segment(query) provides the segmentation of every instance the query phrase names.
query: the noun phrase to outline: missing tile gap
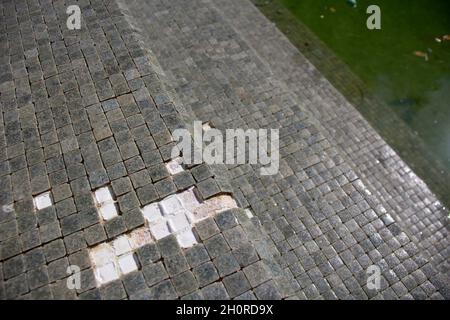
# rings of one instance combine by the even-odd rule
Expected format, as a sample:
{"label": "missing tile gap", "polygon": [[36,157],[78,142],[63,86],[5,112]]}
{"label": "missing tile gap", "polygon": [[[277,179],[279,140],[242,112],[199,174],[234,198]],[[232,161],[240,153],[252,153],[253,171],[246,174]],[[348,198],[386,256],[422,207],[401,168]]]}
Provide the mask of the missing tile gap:
{"label": "missing tile gap", "polygon": [[89,249],[89,256],[92,263],[97,284],[99,286],[117,279],[121,276],[139,269],[134,254],[135,250],[154,241],[149,233],[148,227],[142,227],[132,231],[128,234],[120,236],[112,240],[97,245]]}
{"label": "missing tile gap", "polygon": [[48,207],[52,206],[52,201],[50,193],[50,191],[48,191],[43,193],[42,193],[34,197],[33,201],[34,203],[34,205],[37,210],[41,210]]}
{"label": "missing tile gap", "polygon": [[176,175],[174,174],[180,173],[184,171],[184,169],[182,165],[183,159],[180,157],[178,157],[166,163],[166,168],[171,175]]}
{"label": "missing tile gap", "polygon": [[99,213],[102,219],[106,221],[118,216],[117,208],[110,189],[108,186],[97,189],[94,192],[94,199]]}
{"label": "missing tile gap", "polygon": [[[138,269],[138,265],[135,259],[135,251],[139,248],[173,234],[182,248],[189,248],[199,242],[193,231],[195,224],[202,220],[215,215],[223,211],[239,207],[231,195],[226,194],[218,195],[201,202],[197,198],[195,194],[195,187],[189,189],[169,196],[159,201],[151,203],[140,209],[146,221],[145,225],[127,233],[89,249],[89,255],[93,265],[98,286],[117,279],[126,274]],[[100,190],[100,194],[95,193],[96,199],[108,202],[114,201],[108,188]],[[246,215],[251,214],[250,210],[246,209]]]}

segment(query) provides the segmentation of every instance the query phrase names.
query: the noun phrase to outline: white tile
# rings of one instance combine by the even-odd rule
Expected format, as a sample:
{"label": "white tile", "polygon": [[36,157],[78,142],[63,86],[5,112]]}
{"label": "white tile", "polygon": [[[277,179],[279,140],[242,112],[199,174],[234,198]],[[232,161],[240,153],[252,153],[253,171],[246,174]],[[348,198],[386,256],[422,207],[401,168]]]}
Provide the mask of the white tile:
{"label": "white tile", "polygon": [[150,229],[154,238],[157,240],[158,240],[167,236],[170,235],[170,232],[167,225],[166,221],[161,221],[154,225],[150,225]]}
{"label": "white tile", "polygon": [[102,187],[95,191],[95,198],[96,200],[99,204],[113,201],[113,200],[112,196],[108,187]]}
{"label": "white tile", "polygon": [[192,225],[199,221],[198,220],[194,213],[186,210],[185,213],[186,216],[190,224],[191,225]]}
{"label": "white tile", "polygon": [[122,274],[126,274],[136,270],[138,269],[137,265],[132,253],[128,253],[130,254],[123,255],[118,258],[118,263]]}
{"label": "white tile", "polygon": [[102,284],[115,280],[119,278],[119,274],[117,271],[115,264],[112,262],[97,268],[95,273],[97,281],[101,284]]}
{"label": "white tile", "polygon": [[190,227],[190,223],[187,218],[184,212],[180,211],[176,215],[172,216],[168,219],[169,227],[172,232],[176,232],[184,229],[188,227]]}
{"label": "white tile", "polygon": [[114,203],[102,203],[99,208],[99,210],[101,217],[105,220],[109,220],[113,218],[118,216],[117,209]]}
{"label": "white tile", "polygon": [[201,204],[198,200],[193,191],[193,187],[189,189],[176,195],[178,199],[179,199],[185,209],[191,212],[192,212],[201,205]]}
{"label": "white tile", "polygon": [[121,236],[119,237],[113,241],[112,245],[115,251],[116,256],[122,255],[122,254],[130,252],[132,249],[128,240],[128,237],[126,236]]}
{"label": "white tile", "polygon": [[181,157],[178,157],[166,163],[166,167],[168,171],[171,175],[175,175],[176,174],[184,171],[184,170],[181,164],[182,164],[182,160],[183,161]]}
{"label": "white tile", "polygon": [[160,202],[159,203],[162,212],[164,216],[171,215],[172,215],[181,210],[183,207],[180,201],[176,195],[172,195],[167,197]]}
{"label": "white tile", "polygon": [[146,206],[141,210],[145,219],[151,224],[155,224],[156,223],[163,218],[159,207],[157,203],[153,203],[151,204]]}
{"label": "white tile", "polygon": [[103,243],[91,249],[90,252],[91,258],[95,266],[102,266],[114,261],[116,256],[114,250],[110,245],[106,243]]}
{"label": "white tile", "polygon": [[51,199],[50,192],[46,192],[36,196],[34,199],[34,203],[37,210],[39,210],[43,209],[52,205],[52,201]]}
{"label": "white tile", "polygon": [[197,241],[192,231],[193,230],[189,228],[184,231],[180,233],[176,236],[179,243],[182,248],[187,248],[192,246],[196,244],[198,242]]}

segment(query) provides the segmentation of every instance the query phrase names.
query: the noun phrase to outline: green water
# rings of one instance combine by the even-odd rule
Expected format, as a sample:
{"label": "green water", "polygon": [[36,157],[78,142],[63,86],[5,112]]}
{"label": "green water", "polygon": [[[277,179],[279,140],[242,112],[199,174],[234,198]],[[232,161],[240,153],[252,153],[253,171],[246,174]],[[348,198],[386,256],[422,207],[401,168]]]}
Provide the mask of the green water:
{"label": "green water", "polygon": [[[346,0],[280,0],[284,5],[323,41],[366,83],[367,87],[392,108],[422,139],[430,150],[439,158],[446,168],[450,168],[450,41],[439,42],[434,39],[450,33],[450,0],[386,0],[380,1],[358,0],[356,9],[349,5]],[[365,11],[370,4],[377,4],[381,10],[381,30],[367,30],[366,21],[369,16]],[[414,55],[416,50],[427,54],[428,59]]]}

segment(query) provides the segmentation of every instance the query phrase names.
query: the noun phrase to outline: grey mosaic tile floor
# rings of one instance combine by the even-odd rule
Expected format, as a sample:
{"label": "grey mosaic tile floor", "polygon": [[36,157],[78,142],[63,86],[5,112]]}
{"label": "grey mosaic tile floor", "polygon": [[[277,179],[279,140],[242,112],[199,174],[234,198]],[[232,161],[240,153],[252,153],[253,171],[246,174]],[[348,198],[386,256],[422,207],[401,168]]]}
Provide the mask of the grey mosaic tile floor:
{"label": "grey mosaic tile floor", "polygon": [[[364,120],[294,47],[247,0],[189,0],[154,1],[92,0],[77,1],[83,15],[81,31],[66,30],[66,1],[1,0],[0,4],[0,116],[0,299],[337,299],[450,299],[448,221],[439,201]],[[280,172],[273,176],[259,176],[258,166],[189,166],[175,175],[166,168],[174,145],[170,133],[177,128],[190,128],[196,118],[216,128],[280,128]],[[195,223],[192,231],[197,244],[185,249],[178,233],[158,239],[155,232],[146,231],[152,222],[142,212],[145,207],[192,189],[202,203],[212,203],[226,194],[240,207],[219,212]],[[366,269],[373,264],[382,269],[381,290],[368,290]],[[92,257],[99,247],[114,255],[120,261],[105,268]],[[79,266],[82,287],[69,289],[67,267]],[[108,186],[112,198],[96,199],[94,192]],[[35,198],[50,191],[50,203]]]}

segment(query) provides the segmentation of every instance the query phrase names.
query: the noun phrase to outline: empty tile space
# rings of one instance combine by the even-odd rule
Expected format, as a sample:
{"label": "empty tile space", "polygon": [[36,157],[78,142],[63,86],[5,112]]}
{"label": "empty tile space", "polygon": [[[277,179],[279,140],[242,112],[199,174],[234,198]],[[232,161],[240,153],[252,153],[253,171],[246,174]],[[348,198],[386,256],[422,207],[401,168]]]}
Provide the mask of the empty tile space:
{"label": "empty tile space", "polygon": [[184,171],[184,167],[183,169],[182,164],[183,159],[180,157],[178,157],[166,163],[166,168],[171,175],[176,175],[174,174],[180,173]]}
{"label": "empty tile space", "polygon": [[48,207],[52,205],[52,200],[51,196],[50,191],[46,192],[45,192],[34,197],[34,205],[37,210],[41,210]]}
{"label": "empty tile space", "polygon": [[100,244],[90,249],[89,254],[94,270],[96,280],[98,286],[117,279],[121,276],[139,269],[134,256],[134,251],[138,248],[153,241],[146,228],[139,228],[127,235],[122,235],[109,242]]}
{"label": "empty tile space", "polygon": [[[128,234],[119,236],[114,239],[89,249],[90,258],[94,269],[97,285],[100,286],[138,269],[138,265],[133,252],[144,245],[174,234],[182,248],[190,248],[198,242],[192,230],[195,223],[222,211],[238,207],[235,201],[230,195],[222,195],[214,197],[203,202],[199,202],[192,187],[186,191],[168,196],[160,201],[152,203],[142,208],[141,211],[146,221],[146,225],[136,229]],[[113,198],[108,188],[101,188],[94,192],[95,200],[100,204],[100,208],[105,204],[114,204]]]}
{"label": "empty tile space", "polygon": [[94,191],[94,199],[99,213],[101,217],[105,220],[109,220],[113,218],[118,216],[116,205],[112,195],[111,189],[108,187],[103,187]]}
{"label": "empty tile space", "polygon": [[223,195],[211,198],[201,204],[195,195],[194,188],[191,188],[186,191],[169,196],[160,201],[148,205],[142,208],[142,212],[148,224],[153,237],[158,240],[170,234],[175,234],[181,247],[185,248],[190,247],[198,242],[192,231],[193,225],[197,222],[221,211],[237,207],[236,203],[232,197],[227,195]]}

